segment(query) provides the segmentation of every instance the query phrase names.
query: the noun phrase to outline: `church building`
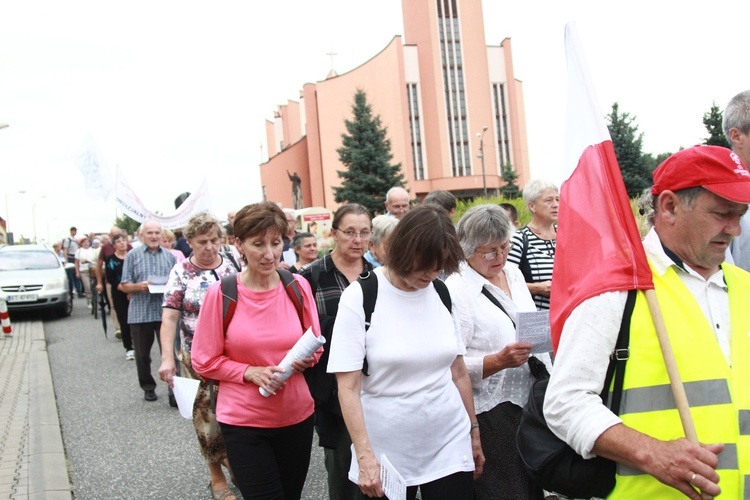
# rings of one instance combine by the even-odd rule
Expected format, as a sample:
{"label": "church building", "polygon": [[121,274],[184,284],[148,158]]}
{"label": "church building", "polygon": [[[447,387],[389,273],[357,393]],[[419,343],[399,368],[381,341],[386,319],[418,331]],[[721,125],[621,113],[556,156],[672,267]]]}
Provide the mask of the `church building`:
{"label": "church building", "polygon": [[395,36],[379,53],[349,72],[339,75],[332,71],[325,80],[304,85],[299,99],[278,107],[272,120],[266,122],[268,161],[260,166],[265,199],[293,208],[293,182],[303,207],[337,208],[332,187],[342,183],[337,171],[344,169],[336,153],[342,142],[341,135],[347,132],[343,121],[351,120],[355,91],[362,89],[373,112],[387,129],[394,163],[400,163],[411,198],[421,198],[434,189],[450,190],[458,199],[482,195],[485,185],[490,195],[502,186],[501,169],[503,165],[512,165],[518,175],[517,185],[522,186],[530,179],[522,84],[514,75],[510,38],[506,38],[498,46],[486,44],[481,0],[402,0],[404,34]]}

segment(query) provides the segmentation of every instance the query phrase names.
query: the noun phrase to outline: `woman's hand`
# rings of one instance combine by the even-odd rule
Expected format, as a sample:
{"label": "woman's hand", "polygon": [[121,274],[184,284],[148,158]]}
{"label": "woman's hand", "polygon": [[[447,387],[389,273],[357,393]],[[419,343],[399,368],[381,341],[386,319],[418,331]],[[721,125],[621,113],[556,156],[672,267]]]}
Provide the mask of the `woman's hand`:
{"label": "woman's hand", "polygon": [[259,367],[248,366],[244,374],[244,380],[252,383],[263,389],[269,393],[274,394],[286,383],[277,377],[276,378],[275,373],[283,373],[284,371],[281,367],[277,366]]}
{"label": "woman's hand", "polygon": [[547,297],[550,297],[551,291],[551,280],[541,282],[533,283],[527,283],[527,287],[532,295],[539,295]]}
{"label": "woman's hand", "polygon": [[292,363],[293,374],[300,373],[309,368],[313,366],[315,362],[315,359],[312,355],[301,360],[297,360]]}
{"label": "woman's hand", "polygon": [[96,287],[97,292],[100,293],[103,291],[103,285],[101,284],[97,284]]}
{"label": "woman's hand", "polygon": [[473,476],[475,480],[480,477],[483,472],[483,467],[485,463],[485,458],[481,446],[481,444],[479,427],[471,429],[471,434],[472,452],[475,466],[475,470]]}
{"label": "woman's hand", "polygon": [[371,449],[357,457],[359,470],[358,484],[363,494],[369,497],[384,497],[384,493],[382,489],[382,485],[380,479],[380,465]]}
{"label": "woman's hand", "polygon": [[517,367],[527,362],[531,352],[532,344],[527,342],[515,342],[507,345],[503,350],[496,354],[498,362],[504,369]]}

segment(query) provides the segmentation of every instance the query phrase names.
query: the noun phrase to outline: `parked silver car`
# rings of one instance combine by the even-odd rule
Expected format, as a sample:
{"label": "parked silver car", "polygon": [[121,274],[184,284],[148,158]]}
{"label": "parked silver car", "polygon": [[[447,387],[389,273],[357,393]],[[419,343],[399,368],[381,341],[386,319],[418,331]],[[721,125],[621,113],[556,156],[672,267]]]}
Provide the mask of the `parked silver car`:
{"label": "parked silver car", "polygon": [[68,281],[64,265],[58,258],[53,251],[42,245],[15,245],[0,247],[0,299],[5,300],[10,311],[19,310],[55,310],[60,317],[71,316],[73,305],[73,298],[68,289]]}

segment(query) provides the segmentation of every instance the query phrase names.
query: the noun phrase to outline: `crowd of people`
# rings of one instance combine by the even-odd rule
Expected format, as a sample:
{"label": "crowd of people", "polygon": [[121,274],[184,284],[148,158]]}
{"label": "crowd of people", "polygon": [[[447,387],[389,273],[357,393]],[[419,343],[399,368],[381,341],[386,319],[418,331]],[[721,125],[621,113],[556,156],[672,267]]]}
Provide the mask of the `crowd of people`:
{"label": "crowd of people", "polygon": [[[145,401],[157,401],[149,354],[155,338],[162,352],[159,378],[171,387],[177,374],[200,382],[192,413],[197,440],[209,472],[212,499],[235,500],[230,480],[246,499],[300,499],[307,474],[315,434],[324,454],[330,500],[384,497],[381,467],[386,460],[400,473],[409,499],[541,499],[551,496],[530,478],[514,441],[535,379],[550,377],[543,411],[551,431],[584,458],[605,457],[617,463],[612,498],[748,497],[750,479],[750,393],[747,388],[750,318],[746,305],[750,284],[747,266],[750,231],[741,234],[750,197],[750,91],[730,101],[723,121],[732,149],[701,145],[673,154],[654,171],[650,205],[653,226],[642,241],[653,275],[654,287],[693,412],[699,444],[685,439],[649,309],[647,292],[638,291],[632,311],[624,314],[627,292],[609,290],[581,302],[567,319],[557,353],[532,351],[534,344],[518,339],[519,318],[526,313],[540,314],[550,308],[561,191],[545,180],[529,181],[522,194],[531,220],[520,228],[515,205],[475,205],[453,222],[457,199],[448,191],[434,191],[415,207],[403,186],[388,190],[383,215],[373,218],[364,206],[351,202],[336,209],[331,226],[332,251],[321,254],[313,233],[297,231],[295,213],[264,201],[230,213],[226,226],[209,213],[195,214],[177,238],[155,221],[143,222],[135,245],[116,227],[102,240],[71,236],[55,247],[60,258],[75,264],[71,287],[87,297],[92,286],[108,296],[127,359],[134,359]],[[616,415],[600,396],[621,329],[629,329],[623,403]],[[325,346],[283,368],[279,363],[306,332],[325,339]],[[166,278],[164,294],[149,289],[154,277]],[[285,251],[293,251],[297,263],[284,262]]]}

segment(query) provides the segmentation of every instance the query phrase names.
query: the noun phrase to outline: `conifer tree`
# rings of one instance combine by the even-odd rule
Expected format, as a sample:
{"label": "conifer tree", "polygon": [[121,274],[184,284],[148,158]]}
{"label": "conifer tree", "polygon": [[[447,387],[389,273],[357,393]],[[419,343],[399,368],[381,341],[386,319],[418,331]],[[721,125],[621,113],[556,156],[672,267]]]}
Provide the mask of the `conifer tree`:
{"label": "conifer tree", "polygon": [[620,113],[619,105],[616,101],[612,106],[612,111],[607,116],[609,130],[628,196],[632,198],[639,196],[643,190],[651,185],[651,177],[647,161],[642,151],[642,143],[643,133],[638,133],[638,127],[634,122],[635,118],[628,113]]}
{"label": "conifer tree", "polygon": [[500,192],[505,199],[513,199],[521,197],[522,193],[516,183],[518,176],[513,167],[510,163],[506,163],[502,168],[502,173],[501,177],[506,184],[500,188]]}
{"label": "conifer tree", "polygon": [[703,115],[703,123],[710,134],[708,138],[705,138],[703,144],[710,145],[721,146],[727,148],[731,148],[731,147],[724,133],[722,124],[723,120],[723,112],[714,102],[709,111]]}
{"label": "conifer tree", "polygon": [[342,134],[342,147],[338,149],[339,159],[346,169],[338,172],[339,177],[343,179],[341,186],[333,188],[336,202],[358,203],[368,208],[373,215],[384,211],[385,195],[391,187],[403,185],[405,179],[400,170],[402,164],[391,165],[392,158],[390,141],[387,137],[387,129],[382,126],[379,115],[373,116],[371,107],[367,102],[366,93],[359,88],[354,95],[354,103],[352,107],[353,119],[344,121],[348,133]]}

